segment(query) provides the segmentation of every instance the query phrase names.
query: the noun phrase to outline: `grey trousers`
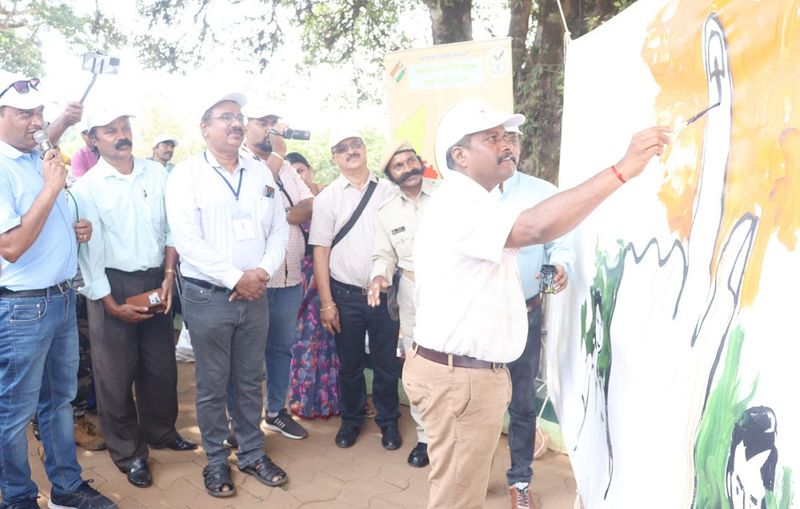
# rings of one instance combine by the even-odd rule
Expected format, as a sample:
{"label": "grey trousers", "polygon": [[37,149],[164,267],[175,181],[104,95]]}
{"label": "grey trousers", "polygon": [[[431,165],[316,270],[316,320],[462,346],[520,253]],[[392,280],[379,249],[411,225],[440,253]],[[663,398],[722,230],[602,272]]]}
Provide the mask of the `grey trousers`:
{"label": "grey trousers", "polygon": [[[176,387],[177,373],[171,316],[158,314],[147,320],[134,324],[125,323],[108,314],[100,300],[88,302],[89,331],[93,372],[99,417],[111,458],[120,469],[126,470],[134,459],[148,457],[147,445],[160,446],[176,438],[175,422],[178,411]],[[159,288],[163,280],[163,271],[159,269],[126,273],[109,269],[107,275],[111,288],[111,294],[117,303],[124,303],[126,297]],[[133,395],[134,385],[136,394],[135,402]]]}
{"label": "grey trousers", "polygon": [[235,434],[240,447],[237,453],[240,468],[247,466],[263,456],[264,436],[259,426],[263,407],[262,387],[264,371],[264,358],[269,318],[267,298],[263,297],[255,301],[228,301],[230,292],[219,288],[205,288],[184,279],[182,283],[182,305],[195,356],[196,396],[197,417],[202,437],[202,443],[209,463],[226,463],[230,451],[222,445],[228,434],[226,410],[227,387],[230,381],[233,402],[232,417],[236,421]]}

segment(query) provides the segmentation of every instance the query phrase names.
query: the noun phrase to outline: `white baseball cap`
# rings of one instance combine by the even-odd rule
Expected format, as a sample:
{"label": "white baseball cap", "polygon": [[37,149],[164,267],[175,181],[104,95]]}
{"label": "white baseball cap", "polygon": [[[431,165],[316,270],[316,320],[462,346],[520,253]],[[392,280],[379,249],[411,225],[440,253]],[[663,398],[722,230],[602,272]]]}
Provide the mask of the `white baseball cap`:
{"label": "white baseball cap", "polygon": [[519,126],[525,122],[525,116],[521,114],[508,113],[496,109],[485,101],[478,99],[465,99],[458,103],[445,113],[441,119],[436,133],[435,146],[435,156],[437,165],[440,172],[448,169],[446,162],[447,151],[457,142],[467,135],[496,127],[501,125],[507,129]]}
{"label": "white baseball cap", "polygon": [[270,115],[278,117],[282,116],[276,112],[285,109],[280,106],[276,106],[275,104],[268,104],[262,101],[261,101],[247,103],[246,107],[242,107],[242,112],[250,119],[260,119]]}
{"label": "white baseball cap", "polygon": [[[0,106],[9,106],[20,109],[27,110],[34,109],[44,105],[45,101],[42,95],[38,90],[39,82],[38,78],[29,78],[21,74],[0,70],[0,98]],[[27,91],[20,93],[19,89]],[[19,84],[15,88],[14,84]]]}
{"label": "white baseball cap", "polygon": [[178,141],[174,138],[166,134],[160,134],[160,135],[154,138],[153,144],[153,148],[157,147],[160,143],[165,142],[171,142],[174,146],[178,146]]}
{"label": "white baseball cap", "polygon": [[84,129],[88,131],[95,127],[106,126],[118,118],[123,116],[132,117],[136,117],[131,112],[128,106],[117,103],[100,105],[94,107],[85,112],[84,117]]}
{"label": "white baseball cap", "polygon": [[247,103],[247,97],[243,94],[239,92],[228,92],[230,93],[215,95],[211,96],[207,102],[206,101],[202,107],[201,116],[208,110],[220,103],[226,101],[231,101],[237,104],[241,110]]}
{"label": "white baseball cap", "polygon": [[343,140],[351,138],[356,138],[363,139],[356,129],[352,127],[343,127],[339,128],[335,128],[332,132],[329,139],[329,144],[330,148],[332,148],[339,144]]}

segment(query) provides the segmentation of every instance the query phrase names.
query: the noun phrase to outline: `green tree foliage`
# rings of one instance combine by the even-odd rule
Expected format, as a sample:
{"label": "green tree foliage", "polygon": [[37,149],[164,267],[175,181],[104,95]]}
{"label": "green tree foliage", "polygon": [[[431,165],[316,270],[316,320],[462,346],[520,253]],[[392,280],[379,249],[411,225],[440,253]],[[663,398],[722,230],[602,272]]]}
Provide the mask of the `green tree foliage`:
{"label": "green tree foliage", "polygon": [[41,76],[43,72],[41,49],[41,33],[45,30],[56,32],[62,36],[67,43],[83,51],[102,50],[123,44],[125,40],[124,35],[118,32],[113,23],[98,10],[92,16],[78,15],[68,3],[52,0],[48,1],[34,0],[0,0],[0,61],[4,70],[23,73],[32,76]]}
{"label": "green tree foliage", "polygon": [[[480,16],[480,7],[472,0],[261,0],[247,2],[246,13],[237,27],[238,33],[250,34],[236,46],[237,51],[256,55],[256,62],[263,70],[268,64],[271,56],[285,46],[286,24],[293,24],[301,30],[302,38],[299,44],[304,53],[304,65],[333,64],[352,74],[360,100],[380,95],[383,56],[389,51],[410,47],[410,37],[400,28],[406,14],[424,8],[429,14],[431,39],[435,44],[465,41],[472,38],[473,17]],[[507,0],[501,7],[510,11],[509,35],[512,39],[515,66],[514,89],[516,109],[530,119],[523,128],[523,170],[556,182],[559,157],[563,86],[564,52],[564,28],[556,0]],[[219,7],[217,0],[140,0],[140,11],[151,23],[150,28],[171,25],[180,20],[190,21],[192,34],[176,33],[175,40],[168,41],[145,35],[137,39],[146,61],[155,66],[165,65],[177,69],[187,62],[204,58],[203,41],[220,41],[220,30],[233,27],[216,27],[210,14]],[[567,24],[573,38],[584,34],[621,11],[636,0],[561,0]],[[242,0],[225,2],[234,5],[243,4]]]}

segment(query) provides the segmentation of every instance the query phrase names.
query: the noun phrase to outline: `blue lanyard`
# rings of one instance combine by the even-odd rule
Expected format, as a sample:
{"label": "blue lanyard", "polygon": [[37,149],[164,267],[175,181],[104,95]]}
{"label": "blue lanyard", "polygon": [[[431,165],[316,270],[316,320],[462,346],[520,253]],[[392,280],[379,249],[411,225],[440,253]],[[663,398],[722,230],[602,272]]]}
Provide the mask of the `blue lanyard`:
{"label": "blue lanyard", "polygon": [[210,165],[225,183],[232,193],[237,201],[238,201],[241,189],[243,176],[243,169],[240,168],[239,180],[238,185],[236,191],[226,177],[221,173],[222,168],[211,165],[207,157],[206,151],[203,154],[206,162]]}

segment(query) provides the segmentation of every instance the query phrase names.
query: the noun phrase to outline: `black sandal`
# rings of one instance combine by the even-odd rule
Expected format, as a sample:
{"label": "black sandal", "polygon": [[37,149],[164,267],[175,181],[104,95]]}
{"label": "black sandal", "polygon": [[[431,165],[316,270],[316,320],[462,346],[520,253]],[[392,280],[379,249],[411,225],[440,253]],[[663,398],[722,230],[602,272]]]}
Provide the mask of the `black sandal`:
{"label": "black sandal", "polygon": [[275,487],[283,485],[288,482],[288,477],[285,471],[273,463],[268,456],[264,455],[256,461],[245,467],[239,467],[239,471],[253,476],[260,482],[271,487]]}
{"label": "black sandal", "polygon": [[214,497],[221,498],[229,497],[235,495],[236,490],[231,477],[231,470],[229,465],[222,463],[215,463],[204,466],[203,473],[204,484],[208,494]]}

